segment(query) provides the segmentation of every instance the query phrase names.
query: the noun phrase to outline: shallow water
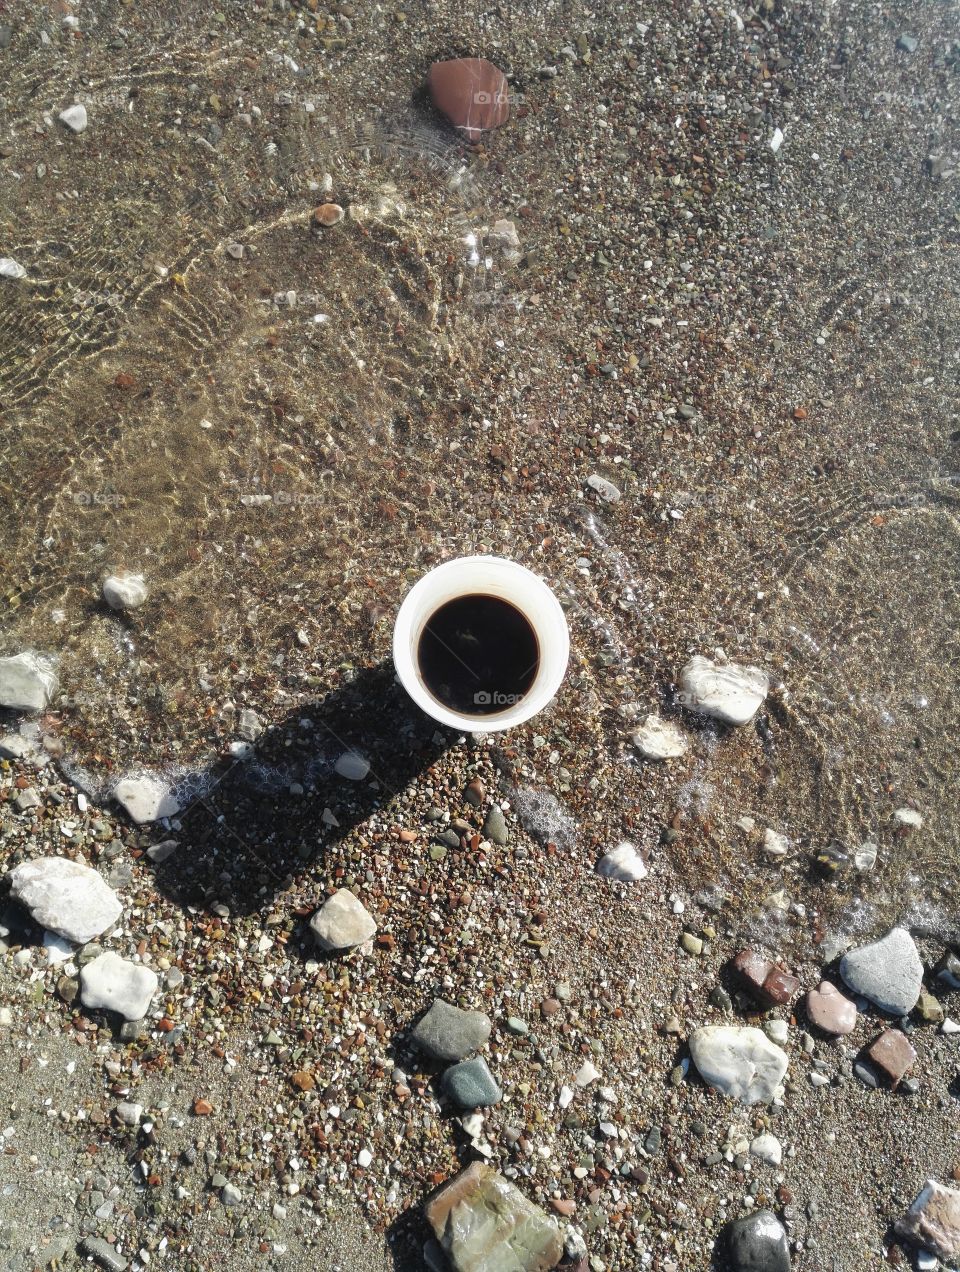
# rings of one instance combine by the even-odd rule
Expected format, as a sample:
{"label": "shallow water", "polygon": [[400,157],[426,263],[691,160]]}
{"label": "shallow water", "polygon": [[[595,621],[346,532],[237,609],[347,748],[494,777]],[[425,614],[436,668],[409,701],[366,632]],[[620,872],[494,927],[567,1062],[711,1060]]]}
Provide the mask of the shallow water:
{"label": "shallow water", "polygon": [[[513,737],[530,808],[550,790],[579,828],[571,852],[627,835],[668,860],[692,894],[714,886],[746,901],[738,921],[800,941],[903,917],[955,930],[958,596],[957,517],[955,228],[936,192],[896,188],[874,213],[852,180],[800,200],[820,179],[816,111],[793,125],[794,169],[773,169],[762,136],[747,175],[723,176],[737,142],[722,126],[739,103],[658,91],[644,104],[631,145],[596,134],[602,85],[589,81],[564,109],[528,70],[533,114],[471,154],[428,109],[413,61],[398,92],[379,75],[392,38],[378,29],[350,61],[292,56],[285,32],[261,14],[216,25],[127,16],[137,34],[110,40],[113,6],[101,5],[89,39],[21,42],[2,100],[12,152],[2,161],[3,253],[26,267],[25,280],[0,280],[0,358],[5,444],[0,475],[1,652],[33,647],[58,654],[65,696],[43,720],[53,744],[99,788],[130,766],[203,774],[232,741],[241,705],[284,720],[387,656],[391,619],[408,583],[449,555],[488,550],[513,556],[545,575],[568,606],[576,656],[555,710]],[[777,683],[757,728],[732,737],[702,724],[684,770],[655,770],[631,757],[624,707],[675,713],[671,689],[689,653],[762,662]],[[670,146],[698,147],[672,125],[677,110],[715,125],[721,152],[707,204]],[[810,853],[836,839],[849,850],[869,838],[882,846],[878,871],[825,884],[809,877]],[[118,618],[98,600],[102,575],[120,567],[144,572],[152,595],[142,611]],[[791,858],[772,864],[735,821],[746,814],[789,835]],[[667,19],[647,37],[612,11],[603,21],[652,59],[671,35]],[[74,137],[51,117],[74,93],[89,104],[90,129]],[[924,831],[909,837],[892,828],[891,811],[911,801],[924,813]],[[623,501],[605,505],[584,483],[595,472],[622,487]],[[315,228],[312,209],[329,198],[348,210],[338,226]],[[520,261],[490,234],[501,217],[518,224]],[[862,144],[883,165],[884,135],[906,128],[900,116]],[[875,85],[852,79],[852,107],[875,100]],[[688,292],[678,259],[710,276]],[[560,43],[565,22],[550,10],[546,31]],[[605,251],[614,275],[589,272]],[[674,199],[671,164],[686,174]]]}

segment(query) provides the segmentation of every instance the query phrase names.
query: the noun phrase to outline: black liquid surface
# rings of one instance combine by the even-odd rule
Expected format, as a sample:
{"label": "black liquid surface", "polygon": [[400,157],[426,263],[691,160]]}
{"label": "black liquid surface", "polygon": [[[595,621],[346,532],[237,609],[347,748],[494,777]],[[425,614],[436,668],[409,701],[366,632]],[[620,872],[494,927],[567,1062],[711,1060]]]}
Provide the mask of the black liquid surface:
{"label": "black liquid surface", "polygon": [[488,595],[476,594],[457,598],[446,603],[433,613],[424,628],[418,644],[417,661],[424,683],[433,696],[446,707],[461,713],[482,716],[504,711],[521,699],[529,690],[536,676],[539,664],[539,647],[535,631],[522,613],[507,601]]}

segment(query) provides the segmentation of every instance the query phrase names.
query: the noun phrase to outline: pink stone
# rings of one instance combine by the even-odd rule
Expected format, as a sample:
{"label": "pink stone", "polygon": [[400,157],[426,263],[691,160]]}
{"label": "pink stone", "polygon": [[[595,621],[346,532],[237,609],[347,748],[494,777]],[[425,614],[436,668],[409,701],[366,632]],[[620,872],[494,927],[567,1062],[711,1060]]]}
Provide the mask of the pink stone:
{"label": "pink stone", "polygon": [[475,58],[463,58],[433,63],[430,68],[428,82],[432,101],[435,106],[468,141],[475,142],[479,140],[483,131],[499,127],[509,118],[509,92],[506,77],[497,67],[485,59]]}
{"label": "pink stone", "polygon": [[824,1032],[836,1036],[846,1035],[852,1032],[856,1025],[857,1011],[855,1004],[847,998],[830,982],[822,981],[816,990],[810,991],[806,1000],[807,1013],[811,1023]]}

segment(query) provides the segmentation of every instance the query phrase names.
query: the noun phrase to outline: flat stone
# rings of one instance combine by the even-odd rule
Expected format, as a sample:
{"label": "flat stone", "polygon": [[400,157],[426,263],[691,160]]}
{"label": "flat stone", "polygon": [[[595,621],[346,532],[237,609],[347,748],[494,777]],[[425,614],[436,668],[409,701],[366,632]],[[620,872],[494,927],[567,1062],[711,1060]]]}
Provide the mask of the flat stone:
{"label": "flat stone", "polygon": [[341,755],[336,762],[335,771],[338,775],[352,781],[362,781],[368,776],[370,769],[370,764],[368,760],[356,752],[348,751]]}
{"label": "flat stone", "polygon": [[148,597],[148,589],[143,575],[123,573],[106,577],[102,584],[102,594],[105,601],[110,608],[117,611],[125,611],[135,609],[143,605]]}
{"label": "flat stone", "polygon": [[699,655],[693,657],[683,668],[680,675],[678,698],[682,705],[693,712],[704,714],[734,726],[743,725],[752,720],[765,698],[769,688],[768,675],[759,668],[734,664],[718,664]]}
{"label": "flat stone", "polygon": [[310,928],[316,940],[323,949],[335,952],[349,949],[373,939],[377,929],[375,921],[362,904],[349,889],[341,888],[323,904],[310,920]]}
{"label": "flat stone", "polygon": [[856,1025],[857,1011],[855,1004],[830,982],[823,980],[816,989],[809,992],[806,999],[806,1009],[809,1020],[817,1028],[832,1036],[844,1036],[852,1032]]}
{"label": "flat stone", "polygon": [[15,280],[19,280],[26,277],[27,272],[24,266],[11,257],[0,257],[0,277],[7,277]]}
{"label": "flat stone", "polygon": [[88,127],[88,118],[86,109],[83,104],[74,104],[59,113],[58,118],[65,126],[75,133],[82,133]]}
{"label": "flat stone", "polygon": [[786,1231],[776,1216],[770,1210],[760,1210],[732,1222],[724,1229],[724,1243],[732,1272],[790,1272],[791,1262]]}
{"label": "flat stone", "polygon": [[180,810],[180,806],[167,781],[157,775],[148,773],[121,778],[112,789],[112,797],[123,807],[134,822],[141,824],[175,816]]}
{"label": "flat stone", "polygon": [[750,1154],[769,1165],[778,1166],[782,1163],[782,1144],[773,1134],[766,1133],[757,1136],[750,1142]]}
{"label": "flat stone", "polygon": [[127,1260],[117,1252],[115,1247],[102,1238],[87,1235],[80,1244],[84,1253],[94,1259],[96,1263],[109,1272],[125,1272],[129,1265]]}
{"label": "flat stone", "polygon": [[904,1216],[895,1226],[898,1233],[909,1238],[944,1261],[951,1264],[960,1258],[960,1190],[942,1185],[933,1179],[926,1181],[925,1185]]}
{"label": "flat stone", "polygon": [[113,952],[106,952],[85,965],[80,970],[81,1000],[87,1008],[105,1008],[116,1012],[129,1021],[139,1020],[145,1016],[158,986],[158,976],[147,967],[125,960]]}
{"label": "flat stone", "polygon": [[484,836],[498,846],[506,846],[508,839],[508,833],[504,814],[499,805],[493,804],[488,812],[484,824]]}
{"label": "flat stone", "polygon": [[444,1093],[462,1109],[473,1109],[490,1106],[498,1103],[503,1097],[503,1093],[493,1076],[486,1062],[482,1057],[460,1062],[445,1071],[441,1080],[441,1087]]}
{"label": "flat stone", "polygon": [[597,474],[592,474],[587,479],[587,485],[604,501],[612,504],[620,501],[622,497],[620,489],[613,483]]}
{"label": "flat stone", "polygon": [[920,1018],[927,1023],[934,1024],[940,1024],[944,1020],[945,1012],[942,1004],[932,995],[923,989],[920,994],[915,1009]]}
{"label": "flat stone", "polygon": [[138,1126],[142,1117],[143,1111],[143,1107],[140,1103],[126,1102],[120,1102],[116,1107],[114,1111],[117,1119],[125,1125],[132,1127]]}
{"label": "flat stone", "polygon": [[917,1003],[922,986],[923,965],[911,935],[904,928],[895,928],[881,940],[849,952],[841,960],[840,973],[846,985],[857,994],[868,999],[885,1012],[898,1017],[907,1015]]}
{"label": "flat stone", "polygon": [[647,875],[647,869],[637,849],[630,843],[625,841],[610,850],[597,862],[596,872],[602,876],[619,881],[634,882],[641,880]]}
{"label": "flat stone", "polygon": [[912,1068],[917,1058],[916,1052],[904,1034],[899,1029],[886,1029],[867,1049],[866,1054],[870,1061],[885,1074],[895,1089],[901,1080]]}
{"label": "flat stone", "polygon": [[245,708],[240,713],[238,727],[238,733],[243,740],[251,743],[256,742],[263,732],[263,724],[257,712],[250,708]]}
{"label": "flat stone", "polygon": [[682,757],[689,749],[689,741],[678,725],[664,720],[654,714],[646,715],[640,726],[631,736],[632,745],[647,759],[657,761]]}
{"label": "flat stone", "polygon": [[484,131],[502,126],[509,119],[509,91],[506,77],[495,65],[483,58],[460,58],[433,63],[429,69],[428,84],[433,104],[469,142],[477,142]]}
{"label": "flat stone", "polygon": [[9,874],[11,897],[25,907],[38,925],[78,945],[84,944],[101,934],[116,923],[122,912],[121,902],[96,871],[81,863],[62,857],[42,857],[20,864]]}
{"label": "flat stone", "polygon": [[923,828],[923,816],[916,810],[909,807],[904,807],[895,810],[892,816],[895,823],[904,828],[911,830]]}
{"label": "flat stone", "polygon": [[898,48],[908,53],[913,54],[917,50],[919,43],[918,38],[908,33],[904,33],[898,38],[897,45]]}
{"label": "flat stone", "polygon": [[33,651],[25,651],[16,655],[0,658],[0,706],[16,710],[41,711],[48,705],[58,690],[58,679],[55,669],[55,659],[51,656],[43,655]]}
{"label": "flat stone", "polygon": [[492,1026],[490,1019],[483,1012],[463,1010],[441,999],[436,999],[412,1031],[411,1039],[418,1048],[434,1059],[445,1061],[458,1061],[483,1047],[489,1038]]}
{"label": "flat stone", "polygon": [[425,1215],[454,1272],[547,1272],[557,1266],[565,1250],[557,1221],[527,1199],[515,1186],[484,1163],[474,1162],[465,1170],[439,1188],[426,1202]]}
{"label": "flat stone", "polygon": [[691,1058],[704,1081],[724,1094],[749,1105],[759,1102],[769,1103],[775,1098],[788,1066],[788,1056],[760,1030],[752,1027],[704,1026],[694,1031],[689,1040]]}

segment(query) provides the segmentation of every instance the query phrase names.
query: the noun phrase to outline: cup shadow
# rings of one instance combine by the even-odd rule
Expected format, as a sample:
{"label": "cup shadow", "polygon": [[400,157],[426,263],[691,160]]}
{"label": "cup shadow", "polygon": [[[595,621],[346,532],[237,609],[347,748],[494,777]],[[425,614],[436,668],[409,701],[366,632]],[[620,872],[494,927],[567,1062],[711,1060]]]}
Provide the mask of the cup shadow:
{"label": "cup shadow", "polygon": [[[178,904],[204,908],[226,905],[231,915],[250,914],[262,909],[320,861],[325,850],[389,803],[394,796],[438,760],[453,743],[457,734],[436,724],[411,701],[396,680],[391,660],[360,670],[353,679],[314,704],[298,707],[256,739],[251,757],[225,764],[211,791],[181,813],[177,832],[155,832],[155,842],[173,838],[178,842],[170,856],[153,864],[156,886]],[[358,780],[338,774],[335,764],[346,752],[354,752],[369,764],[369,772]]]}

